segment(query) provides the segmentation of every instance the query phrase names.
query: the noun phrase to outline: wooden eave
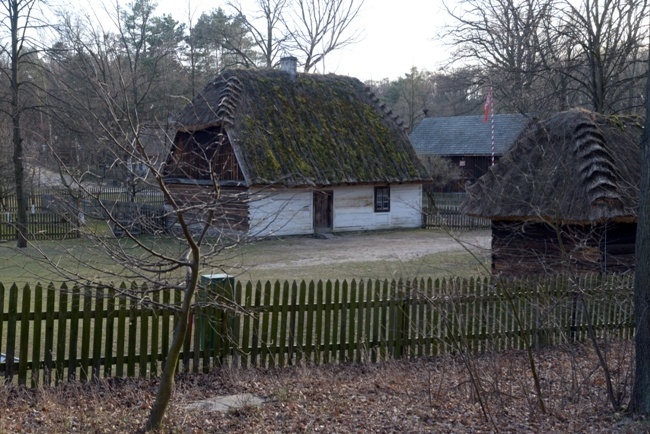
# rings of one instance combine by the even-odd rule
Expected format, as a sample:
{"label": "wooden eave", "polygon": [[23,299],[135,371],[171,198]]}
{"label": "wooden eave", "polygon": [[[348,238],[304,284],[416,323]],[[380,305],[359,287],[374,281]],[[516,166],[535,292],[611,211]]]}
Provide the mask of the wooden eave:
{"label": "wooden eave", "polygon": [[380,181],[358,182],[360,183],[351,182],[324,184],[319,184],[311,183],[287,185],[280,182],[265,184],[259,183],[251,185],[250,187],[258,188],[269,187],[296,188],[304,188],[306,187],[320,189],[325,189],[338,187],[355,186],[378,186],[393,185],[416,184],[425,184],[429,181],[405,181],[393,182],[381,180]]}
{"label": "wooden eave", "polygon": [[185,126],[184,125],[179,127],[177,131],[180,132],[188,133],[192,133],[220,126],[220,122],[214,122],[210,123],[197,125]]}
{"label": "wooden eave", "polygon": [[[165,177],[164,179],[164,183],[185,185],[206,186],[213,186],[215,183],[215,181],[210,179],[201,180],[189,178]],[[219,187],[248,187],[247,183],[239,181],[225,180],[217,180],[216,183]]]}
{"label": "wooden eave", "polygon": [[612,222],[617,223],[636,223],[638,217],[634,216],[624,216],[607,218],[603,218],[595,220],[566,220],[554,218],[547,216],[493,216],[487,217],[470,214],[470,216],[485,218],[495,221],[506,221],[513,222],[517,221],[526,222],[553,223],[561,225],[585,225],[600,224]]}
{"label": "wooden eave", "polygon": [[232,136],[229,128],[225,128],[226,136],[235,156],[237,163],[242,174],[243,175],[245,184],[250,187],[251,185],[251,180],[250,175],[246,166],[243,162],[244,162],[244,157],[240,148],[236,143]]}

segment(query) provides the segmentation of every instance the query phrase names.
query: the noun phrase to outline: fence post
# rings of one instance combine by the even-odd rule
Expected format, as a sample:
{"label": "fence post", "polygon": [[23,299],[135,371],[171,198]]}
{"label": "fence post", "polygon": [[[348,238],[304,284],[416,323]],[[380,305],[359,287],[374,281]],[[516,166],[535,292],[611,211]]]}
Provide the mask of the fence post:
{"label": "fence post", "polygon": [[235,334],[235,315],[223,308],[219,309],[221,314],[222,319],[221,324],[217,324],[216,318],[210,317],[205,313],[213,310],[205,308],[210,304],[216,302],[220,297],[227,303],[236,303],[234,277],[227,274],[220,273],[218,274],[212,274],[202,275],[200,279],[200,287],[196,294],[198,307],[197,314],[199,315],[198,328],[195,332],[199,334],[200,347],[200,351],[208,351],[213,354],[215,345],[214,334],[210,330],[216,330],[221,333],[221,342],[224,347],[220,353],[223,356],[219,363],[224,363],[223,355],[227,354],[231,354],[231,339],[235,339],[239,336]]}
{"label": "fence post", "polygon": [[393,311],[391,314],[393,334],[392,339],[393,351],[392,358],[399,359],[403,357],[405,352],[404,348],[408,339],[409,317],[408,311],[410,302],[410,298],[408,294],[408,280],[406,289],[403,280],[399,279],[396,287],[393,287],[392,296],[393,302],[391,302],[391,307]]}
{"label": "fence post", "polygon": [[406,354],[407,350],[410,346],[409,340],[410,324],[410,307],[412,303],[412,284],[410,280],[406,280],[405,284],[400,278],[398,285],[398,294],[400,301],[398,305],[398,323],[397,321],[398,333],[397,358],[403,358]]}
{"label": "fence post", "polygon": [[18,360],[16,357],[16,341],[18,317],[18,288],[14,282],[10,289],[8,312],[8,319],[5,365],[5,384],[11,384],[16,368],[14,365]]}

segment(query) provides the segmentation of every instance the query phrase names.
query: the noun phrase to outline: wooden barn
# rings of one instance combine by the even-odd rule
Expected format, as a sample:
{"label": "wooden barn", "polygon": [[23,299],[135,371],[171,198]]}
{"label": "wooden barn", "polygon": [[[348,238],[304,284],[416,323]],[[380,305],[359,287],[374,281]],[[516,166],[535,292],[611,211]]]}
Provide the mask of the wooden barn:
{"label": "wooden barn", "polygon": [[[486,172],[492,164],[492,154],[496,163],[514,143],[522,131],[530,121],[528,117],[521,114],[494,114],[494,126],[491,119],[484,123],[484,116],[426,117],[414,128],[409,137],[416,152],[419,156],[439,156],[451,161],[453,165],[459,167],[462,177],[446,186],[442,190],[448,192],[465,192],[465,186],[473,183]],[[494,149],[492,149],[492,129],[494,129]]]}
{"label": "wooden barn", "polygon": [[602,115],[574,108],[530,125],[500,162],[468,189],[468,197],[461,207],[462,211],[471,215],[489,218],[492,222],[492,268],[494,273],[510,275],[564,272],[622,272],[633,269],[639,174],[639,142],[642,130],[639,119]]}
{"label": "wooden barn", "polygon": [[333,75],[297,74],[291,60],[285,70],[228,70],[209,83],[180,114],[172,151],[166,167],[166,182],[177,199],[186,203],[208,203],[216,213],[214,224],[218,230],[236,230],[254,236],[290,235],[332,231],[350,231],[420,227],[422,223],[422,186],[429,178],[398,121],[358,79]]}

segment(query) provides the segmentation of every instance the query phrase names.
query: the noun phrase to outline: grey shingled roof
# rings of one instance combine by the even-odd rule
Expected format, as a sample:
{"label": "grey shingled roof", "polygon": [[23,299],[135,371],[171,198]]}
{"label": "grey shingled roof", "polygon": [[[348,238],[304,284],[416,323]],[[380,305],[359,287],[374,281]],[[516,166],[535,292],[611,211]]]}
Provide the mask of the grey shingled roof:
{"label": "grey shingled roof", "polygon": [[[409,137],[416,152],[421,155],[463,156],[487,156],[492,154],[491,121],[485,123],[483,114],[473,116],[435,117],[423,119],[414,129]],[[495,155],[503,155],[518,137],[524,128],[531,119],[521,114],[498,114],[494,116]]]}

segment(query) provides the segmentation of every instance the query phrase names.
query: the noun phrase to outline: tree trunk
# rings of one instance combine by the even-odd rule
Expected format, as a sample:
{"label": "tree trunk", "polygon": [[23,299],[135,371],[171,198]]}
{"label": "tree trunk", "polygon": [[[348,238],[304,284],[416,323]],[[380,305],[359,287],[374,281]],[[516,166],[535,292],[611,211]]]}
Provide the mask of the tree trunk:
{"label": "tree trunk", "polygon": [[17,218],[16,225],[17,247],[22,248],[27,247],[28,227],[27,201],[25,196],[24,179],[23,152],[22,139],[20,131],[20,118],[17,114],[13,121],[13,142],[14,150],[13,159],[15,182],[17,201]]}
{"label": "tree trunk", "polygon": [[175,330],[173,340],[168,353],[160,380],[155,402],[151,410],[145,429],[147,431],[157,430],[161,428],[165,414],[173,393],[175,378],[175,372],[176,368],[189,326],[192,298],[198,283],[199,268],[198,267],[198,254],[193,254],[193,263],[185,292],[180,314],[180,317]]}
{"label": "tree trunk", "polygon": [[19,46],[20,42],[19,31],[19,1],[15,0],[10,2],[11,52],[11,87],[12,99],[11,103],[12,115],[11,113],[12,123],[13,161],[17,202],[17,218],[16,225],[17,247],[22,248],[27,247],[28,227],[27,202],[24,189],[24,169],[23,142],[20,123],[22,110],[20,106],[20,87],[18,74],[19,70],[20,53]]}
{"label": "tree trunk", "polygon": [[[629,409],[632,413],[650,414],[650,316],[648,312],[650,305],[650,220],[648,216],[649,210],[650,177],[650,75],[646,87],[645,107],[646,115],[643,135],[640,146],[641,169],[639,190],[639,203],[637,215],[634,294],[636,330],[635,339],[635,379]],[[650,67],[650,56],[648,62]]]}

